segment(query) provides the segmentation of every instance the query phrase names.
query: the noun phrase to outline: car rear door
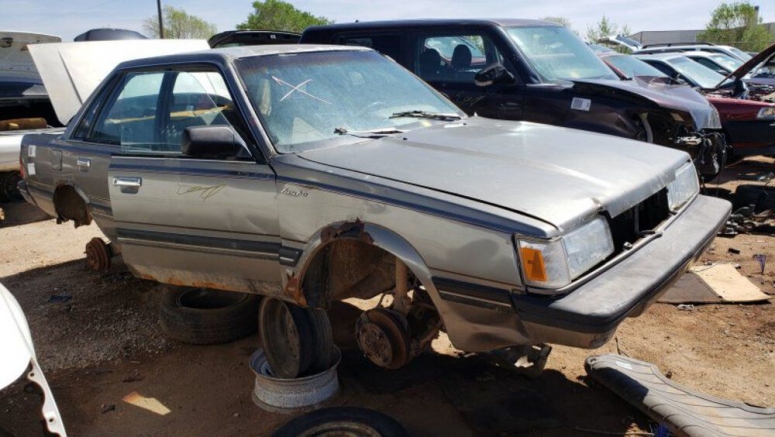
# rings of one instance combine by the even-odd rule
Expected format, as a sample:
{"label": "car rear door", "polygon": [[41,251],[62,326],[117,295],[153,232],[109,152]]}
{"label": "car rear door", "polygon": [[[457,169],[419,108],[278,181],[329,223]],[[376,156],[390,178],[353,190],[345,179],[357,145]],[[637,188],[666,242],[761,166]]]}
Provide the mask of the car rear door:
{"label": "car rear door", "polygon": [[279,251],[280,243],[274,171],[256,154],[254,146],[227,157],[204,157],[186,156],[181,153],[181,138],[186,127],[210,125],[231,126],[247,144],[251,142],[250,134],[220,71],[212,67],[190,66],[166,70],[127,72],[114,98],[98,119],[95,131],[112,138],[120,147],[112,157],[108,174],[108,188],[115,222],[117,239],[125,261],[137,276],[166,283],[250,292],[267,291],[280,283]]}

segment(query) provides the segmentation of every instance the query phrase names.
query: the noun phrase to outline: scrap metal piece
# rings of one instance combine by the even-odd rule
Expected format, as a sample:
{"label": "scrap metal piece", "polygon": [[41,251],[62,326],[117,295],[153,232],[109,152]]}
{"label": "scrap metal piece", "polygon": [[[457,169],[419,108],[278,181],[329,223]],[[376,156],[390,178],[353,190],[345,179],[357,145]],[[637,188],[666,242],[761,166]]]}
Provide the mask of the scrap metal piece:
{"label": "scrap metal piece", "polygon": [[538,378],[542,373],[547,363],[552,347],[544,343],[539,345],[526,345],[509,347],[493,351],[490,356],[494,359],[496,365],[511,369],[520,374],[533,379]]}
{"label": "scrap metal piece", "polygon": [[87,266],[94,271],[103,272],[107,271],[110,267],[112,254],[108,245],[100,238],[94,237],[86,244]]}
{"label": "scrap metal piece", "polygon": [[589,356],[585,362],[585,368],[589,376],[637,408],[643,413],[659,423],[664,424],[677,436],[726,436],[737,435],[756,436],[775,435],[775,408],[766,408],[751,406],[741,402],[714,397],[682,386],[665,377],[654,364],[618,355],[607,354],[599,356]]}

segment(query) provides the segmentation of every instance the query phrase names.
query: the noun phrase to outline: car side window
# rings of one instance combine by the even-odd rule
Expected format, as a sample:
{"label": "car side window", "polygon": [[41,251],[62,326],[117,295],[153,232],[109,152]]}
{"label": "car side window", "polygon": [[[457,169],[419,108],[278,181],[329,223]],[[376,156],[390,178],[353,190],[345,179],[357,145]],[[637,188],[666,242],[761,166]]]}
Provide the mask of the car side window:
{"label": "car side window", "polygon": [[418,38],[414,59],[415,73],[424,80],[432,82],[474,83],[474,77],[478,71],[493,63],[503,63],[503,56],[497,48],[485,34],[466,32],[467,33],[424,36]]}
{"label": "car side window", "polygon": [[[231,126],[245,142],[248,131],[236,108],[223,78],[218,71],[197,70],[195,71],[131,72],[127,74],[110,102],[105,107],[94,126],[90,140],[119,145],[122,153],[133,154],[168,155],[180,154],[183,132],[187,127],[200,126]],[[245,148],[233,156],[223,158],[250,158],[250,154]]]}
{"label": "car side window", "polygon": [[94,142],[119,145],[123,148],[143,144],[153,144],[156,119],[156,108],[164,72],[132,72],[125,75],[111,101],[106,105],[94,126],[88,140]]}

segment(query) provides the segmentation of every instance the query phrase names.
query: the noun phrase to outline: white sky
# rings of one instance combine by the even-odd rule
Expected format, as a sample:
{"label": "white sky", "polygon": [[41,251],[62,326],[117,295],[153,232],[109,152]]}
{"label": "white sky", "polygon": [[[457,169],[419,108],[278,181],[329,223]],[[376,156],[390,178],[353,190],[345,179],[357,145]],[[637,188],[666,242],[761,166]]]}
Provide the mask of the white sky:
{"label": "white sky", "polygon": [[[291,0],[292,4],[299,9],[340,22],[417,18],[541,18],[547,16],[562,16],[570,19],[573,28],[583,34],[604,15],[619,25],[628,25],[633,32],[648,30],[678,30],[703,29],[710,17],[711,11],[721,4],[722,0],[676,0],[669,2],[652,1],[578,0],[531,1],[519,0],[411,0],[407,1],[367,0]],[[156,15],[157,0],[1,0],[0,29],[45,33],[61,36],[64,41],[71,41],[77,35],[93,28],[104,27],[125,28],[142,32],[141,24],[144,18]],[[175,6],[215,24],[219,31],[232,30],[235,25],[244,21],[253,9],[251,0],[162,0],[162,5]],[[760,14],[766,23],[775,21],[775,1],[752,0],[752,4],[761,6]]]}

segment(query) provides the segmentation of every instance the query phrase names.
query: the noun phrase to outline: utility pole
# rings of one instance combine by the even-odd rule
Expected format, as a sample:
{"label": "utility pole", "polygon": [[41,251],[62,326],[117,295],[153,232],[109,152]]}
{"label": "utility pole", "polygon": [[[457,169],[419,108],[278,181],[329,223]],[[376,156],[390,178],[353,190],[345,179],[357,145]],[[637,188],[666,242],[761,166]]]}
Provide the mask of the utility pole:
{"label": "utility pole", "polygon": [[163,22],[161,0],[157,0],[158,19],[159,29],[159,35],[160,39],[164,39]]}

